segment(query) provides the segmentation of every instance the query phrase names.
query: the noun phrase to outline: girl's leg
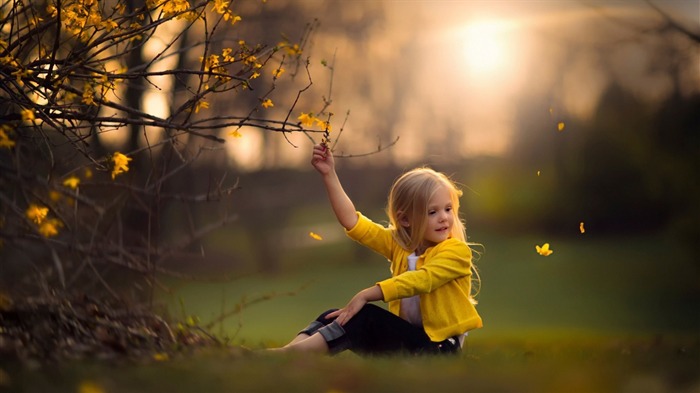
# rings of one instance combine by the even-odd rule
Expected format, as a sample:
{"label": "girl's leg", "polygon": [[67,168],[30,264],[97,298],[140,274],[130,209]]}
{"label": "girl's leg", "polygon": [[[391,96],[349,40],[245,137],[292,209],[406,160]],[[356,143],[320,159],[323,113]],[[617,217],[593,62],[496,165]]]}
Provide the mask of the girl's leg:
{"label": "girl's leg", "polygon": [[432,342],[422,328],[417,327],[388,311],[373,304],[367,304],[343,326],[335,322],[330,323],[317,330],[319,334],[314,334],[311,338],[315,336],[322,336],[327,346],[329,353],[336,354],[345,350],[350,350],[361,355],[371,355],[392,354],[404,352],[417,354],[422,353],[435,353],[437,349],[437,343]]}
{"label": "girl's leg", "polygon": [[328,353],[329,349],[328,345],[324,337],[318,333],[299,339],[300,335],[284,347],[277,350],[284,352],[301,352],[324,353]]}
{"label": "girl's leg", "polygon": [[324,317],[334,310],[329,310],[313,322],[288,344],[278,351],[303,351],[335,354],[347,349],[362,355],[378,355],[404,352],[408,353],[421,354],[440,353],[439,344],[432,342],[424,331],[390,312],[373,304],[366,304],[344,327]]}
{"label": "girl's leg", "polygon": [[[417,354],[434,352],[437,347],[429,338],[422,328],[413,325],[389,311],[372,304],[366,304],[343,328],[345,332],[345,346],[354,352],[365,355],[378,355],[404,352]],[[335,344],[332,340],[329,344],[332,353]]]}
{"label": "girl's leg", "polygon": [[[334,321],[331,319],[327,319],[326,316],[330,313],[338,309],[330,309],[321,314],[317,319],[313,321],[305,328],[298,333],[289,343],[284,346],[284,348],[288,348],[308,339],[321,328]],[[326,348],[327,351],[327,345]]]}
{"label": "girl's leg", "polygon": [[311,336],[305,333],[301,332],[296,336],[295,336],[293,340],[288,343],[285,347],[295,344],[298,342],[305,340]]}

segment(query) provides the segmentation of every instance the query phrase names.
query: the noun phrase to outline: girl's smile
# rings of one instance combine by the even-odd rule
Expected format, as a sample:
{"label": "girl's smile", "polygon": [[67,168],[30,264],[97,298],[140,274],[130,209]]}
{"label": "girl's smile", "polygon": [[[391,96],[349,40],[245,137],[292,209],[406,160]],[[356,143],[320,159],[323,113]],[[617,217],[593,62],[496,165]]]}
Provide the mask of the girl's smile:
{"label": "girl's smile", "polygon": [[424,240],[429,244],[433,245],[445,240],[450,237],[452,228],[454,221],[454,215],[451,196],[449,189],[443,186],[438,188],[435,193],[431,198],[428,204],[428,220],[424,236]]}

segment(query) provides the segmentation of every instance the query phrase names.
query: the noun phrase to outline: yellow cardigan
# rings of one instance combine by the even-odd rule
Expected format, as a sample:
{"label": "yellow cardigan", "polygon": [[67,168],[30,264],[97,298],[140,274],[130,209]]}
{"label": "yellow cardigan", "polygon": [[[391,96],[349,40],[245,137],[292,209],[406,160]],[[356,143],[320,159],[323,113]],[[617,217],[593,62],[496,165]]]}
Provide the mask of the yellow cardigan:
{"label": "yellow cardigan", "polygon": [[413,252],[401,248],[392,236],[392,230],[375,223],[358,212],[358,222],[352,229],[345,231],[349,237],[386,257],[390,262],[392,277],[378,283],[391,312],[399,316],[401,299],[420,294],[420,307],[425,331],[432,341],[438,342],[482,326],[482,320],[469,298],[471,287],[471,267],[472,251],[466,243],[457,239],[450,238],[428,249],[418,258],[415,271],[407,271],[408,265],[407,257]]}

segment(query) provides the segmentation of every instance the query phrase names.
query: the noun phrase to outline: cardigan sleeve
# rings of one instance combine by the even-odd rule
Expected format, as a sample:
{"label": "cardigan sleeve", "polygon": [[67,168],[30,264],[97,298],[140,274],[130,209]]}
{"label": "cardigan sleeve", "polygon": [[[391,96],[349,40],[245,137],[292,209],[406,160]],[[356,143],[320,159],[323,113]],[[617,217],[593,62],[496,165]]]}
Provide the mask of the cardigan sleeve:
{"label": "cardigan sleeve", "polygon": [[467,244],[457,239],[449,239],[426,251],[424,264],[419,268],[413,271],[408,271],[377,283],[381,288],[384,295],[384,301],[387,302],[420,294],[429,293],[448,282],[457,278],[471,275],[471,261],[472,255],[471,250]]}
{"label": "cardigan sleeve", "polygon": [[357,211],[358,220],[356,224],[353,228],[346,230],[346,234],[352,239],[375,251],[390,260],[392,256],[393,243],[393,237],[390,229],[374,222]]}

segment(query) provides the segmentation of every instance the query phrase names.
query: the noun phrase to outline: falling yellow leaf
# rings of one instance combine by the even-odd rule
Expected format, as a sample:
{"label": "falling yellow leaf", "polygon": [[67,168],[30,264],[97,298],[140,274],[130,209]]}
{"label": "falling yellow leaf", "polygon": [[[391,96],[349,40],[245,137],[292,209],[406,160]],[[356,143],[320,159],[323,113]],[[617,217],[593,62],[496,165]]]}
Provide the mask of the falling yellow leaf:
{"label": "falling yellow leaf", "polygon": [[563,122],[559,122],[557,125],[558,132],[559,130],[560,132],[564,130],[565,128],[565,123]]}
{"label": "falling yellow leaf", "polygon": [[314,239],[317,240],[322,240],[323,238],[319,235],[313,232],[309,232],[309,236]]}
{"label": "falling yellow leaf", "polygon": [[538,178],[539,177],[541,172],[538,170],[537,173]]}
{"label": "falling yellow leaf", "polygon": [[580,229],[580,233],[585,233],[584,222],[580,222],[579,229]]}
{"label": "falling yellow leaf", "polygon": [[544,243],[541,247],[538,245],[536,245],[536,249],[537,253],[543,256],[548,256],[552,254],[553,252],[554,251],[549,248],[549,243]]}

